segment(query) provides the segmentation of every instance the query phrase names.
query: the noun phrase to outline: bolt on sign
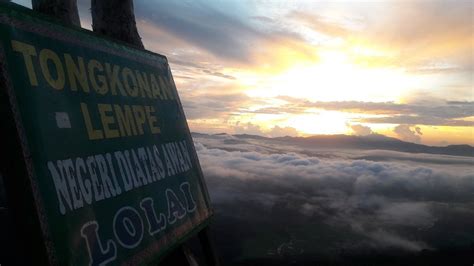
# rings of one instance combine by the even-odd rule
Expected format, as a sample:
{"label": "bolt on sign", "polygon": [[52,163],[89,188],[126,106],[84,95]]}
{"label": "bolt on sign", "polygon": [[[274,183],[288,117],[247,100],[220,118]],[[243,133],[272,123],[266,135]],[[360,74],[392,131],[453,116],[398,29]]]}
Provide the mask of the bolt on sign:
{"label": "bolt on sign", "polygon": [[[5,180],[10,209],[18,221],[19,231],[30,232],[33,253],[44,251],[45,263],[61,265],[86,265],[147,264],[160,258],[168,251],[206,226],[211,215],[208,196],[190,133],[166,57],[105,39],[85,30],[63,26],[29,10],[10,4],[0,6],[0,55],[1,147],[2,172]],[[35,243],[35,234],[39,236]]]}

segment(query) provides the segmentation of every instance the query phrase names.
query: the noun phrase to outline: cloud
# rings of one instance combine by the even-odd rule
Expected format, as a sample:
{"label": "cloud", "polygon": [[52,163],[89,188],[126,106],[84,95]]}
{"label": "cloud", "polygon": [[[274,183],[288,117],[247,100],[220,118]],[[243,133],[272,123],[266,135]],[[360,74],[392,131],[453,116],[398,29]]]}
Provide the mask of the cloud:
{"label": "cloud", "polygon": [[434,100],[421,104],[414,103],[402,104],[391,102],[372,102],[350,101],[310,101],[284,96],[280,96],[279,99],[286,101],[294,107],[295,105],[301,108],[317,108],[350,112],[383,115],[414,115],[426,117],[432,117],[450,119],[474,116],[474,102],[436,101]]}
{"label": "cloud", "polygon": [[299,136],[298,132],[295,128],[291,127],[281,127],[277,125],[268,130],[264,130],[258,125],[249,122],[245,123],[242,123],[238,122],[235,126],[233,131],[237,134],[244,134],[257,135],[271,137]]}
{"label": "cloud", "polygon": [[411,252],[429,249],[429,246],[422,242],[414,241],[410,241],[399,236],[382,230],[377,230],[372,232],[366,233],[369,238],[383,247],[388,248],[402,248],[408,251],[413,251]]}
{"label": "cloud", "polygon": [[250,18],[254,20],[266,23],[273,23],[274,21],[274,20],[268,17],[264,16],[251,16]]}
{"label": "cloud", "polygon": [[236,126],[234,128],[235,133],[238,134],[245,134],[258,135],[262,135],[263,133],[263,132],[259,125],[253,124],[249,122],[245,123],[242,123],[238,122]]}
{"label": "cloud", "polygon": [[217,9],[208,3],[198,1],[194,2],[159,1],[159,5],[154,1],[149,1],[143,0],[137,2],[135,6],[138,16],[150,21],[157,27],[178,38],[218,56],[225,58],[239,61],[247,59],[249,52],[248,40],[257,37],[259,33],[241,21]]}
{"label": "cloud", "polygon": [[348,35],[351,30],[345,25],[340,21],[333,19],[330,17],[324,17],[324,16],[299,10],[295,10],[288,13],[287,18],[294,21],[298,24],[303,25],[317,32],[333,37],[344,37]]}
{"label": "cloud", "polygon": [[402,124],[404,125],[399,125],[394,128],[393,131],[399,138],[405,141],[416,143],[420,143],[421,142],[421,138],[420,136],[422,135],[421,128],[417,127],[414,127],[410,125]]}
{"label": "cloud", "polygon": [[214,76],[223,78],[228,79],[235,80],[236,78],[230,75],[227,75],[220,72],[215,72],[206,69],[204,70],[203,71],[203,72]]}
{"label": "cloud", "polygon": [[313,12],[306,10],[289,11],[288,18],[297,22],[316,32],[326,35],[334,39],[338,38],[347,42],[354,42],[360,45],[387,52],[383,54],[372,54],[354,55],[352,59],[361,64],[368,62],[372,65],[376,64],[403,67],[409,71],[415,73],[451,72],[456,71],[464,72],[472,70],[472,60],[468,60],[473,48],[469,46],[473,39],[472,16],[473,6],[467,1],[456,2],[446,1],[390,1],[374,3],[334,4],[332,9],[337,11],[329,13],[321,12]]}
{"label": "cloud", "polygon": [[373,132],[371,128],[367,126],[365,126],[358,124],[353,124],[348,126],[353,130],[354,135],[361,136],[366,136],[372,134],[373,134]]}
{"label": "cloud", "polygon": [[[473,8],[471,4],[463,1],[459,2],[427,1],[414,1],[410,2],[399,3],[391,6],[393,15],[389,16],[378,25],[374,25],[370,31],[371,38],[383,43],[400,46],[401,61],[408,65],[413,64],[418,65],[428,62],[450,62],[456,65],[467,67],[465,56],[469,54],[472,48],[467,44],[473,40],[472,15]],[[413,57],[404,57],[409,54],[413,55]],[[418,18],[415,20],[410,20],[414,17]]]}
{"label": "cloud", "polygon": [[[261,60],[267,63],[277,57],[270,48],[283,48],[296,54],[301,53],[305,54],[308,58],[312,56],[313,52],[300,36],[293,31],[274,24],[263,28],[256,24],[257,19],[249,20],[245,14],[252,14],[251,6],[243,5],[239,2],[228,1],[224,2],[200,1],[187,2],[166,0],[142,0],[135,3],[136,16],[150,25],[149,33],[155,31],[165,38],[152,37],[152,34],[146,34],[143,38],[155,43],[151,46],[158,51],[167,50],[167,54],[178,53],[187,53],[194,57],[196,53],[208,56],[206,62],[213,61],[220,65],[236,66],[257,64]],[[253,17],[263,17],[249,15]]]}
{"label": "cloud", "polygon": [[393,116],[388,116],[358,119],[357,121],[361,122],[370,123],[395,124],[410,124],[427,125],[442,126],[465,127],[470,127],[474,126],[474,121],[471,121],[459,119],[448,119],[436,117],[426,116],[421,116],[399,115],[395,115]]}
{"label": "cloud", "polygon": [[456,126],[467,127],[474,126],[474,122],[467,119],[474,116],[474,102],[466,101],[464,102],[432,100],[428,102],[400,104],[392,102],[371,102],[349,101],[312,101],[279,95],[278,99],[282,100],[288,103],[288,104],[273,108],[264,108],[254,111],[258,113],[270,113],[274,112],[281,113],[300,114],[304,113],[307,109],[312,108],[343,112],[374,115],[371,117],[354,119],[354,122],[367,123],[406,124]]}
{"label": "cloud", "polygon": [[[283,141],[274,142],[274,146],[263,140],[257,139],[251,143],[228,136],[195,137],[196,147],[217,216],[216,228],[236,232],[255,231],[267,236],[264,241],[256,236],[237,235],[233,242],[221,242],[237,249],[242,248],[242,241],[252,241],[262,250],[274,252],[282,243],[281,239],[289,236],[295,248],[307,255],[313,252],[327,252],[337,257],[340,248],[350,252],[361,252],[366,253],[370,250],[386,251],[391,253],[399,251],[415,252],[440,249],[444,239],[474,232],[474,227],[463,227],[464,221],[474,218],[474,213],[471,209],[474,205],[474,177],[470,163],[449,166],[451,160],[464,157],[432,155],[433,160],[422,164],[412,161],[390,161],[382,162],[352,159],[346,154],[363,155],[363,151],[338,150],[326,151],[333,156],[309,156],[299,153],[297,148],[289,149]],[[373,155],[388,158],[387,151],[370,151]],[[399,157],[410,158],[413,154],[397,153]]]}
{"label": "cloud", "polygon": [[211,87],[199,91],[189,92],[182,95],[182,101],[185,112],[188,119],[217,118],[226,118],[231,114],[238,111],[242,106],[251,101],[249,97],[242,93],[236,92],[231,90],[232,87],[225,87],[227,92],[218,92],[220,87]]}
{"label": "cloud", "polygon": [[278,137],[291,136],[295,136],[299,135],[296,129],[292,127],[281,127],[277,125],[273,127],[267,135],[271,137]]}

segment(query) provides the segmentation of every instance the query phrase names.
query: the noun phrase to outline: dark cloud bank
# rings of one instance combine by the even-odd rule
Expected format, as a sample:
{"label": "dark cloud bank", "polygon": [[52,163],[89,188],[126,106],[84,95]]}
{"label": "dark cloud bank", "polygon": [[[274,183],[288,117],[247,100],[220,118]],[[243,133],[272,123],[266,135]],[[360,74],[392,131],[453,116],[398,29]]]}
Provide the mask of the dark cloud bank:
{"label": "dark cloud bank", "polygon": [[329,148],[306,144],[302,145],[286,140],[246,136],[210,135],[195,134],[195,143],[216,213],[213,228],[218,249],[225,265],[461,265],[474,262],[472,256],[474,249],[474,157],[437,154],[415,153],[385,150]]}

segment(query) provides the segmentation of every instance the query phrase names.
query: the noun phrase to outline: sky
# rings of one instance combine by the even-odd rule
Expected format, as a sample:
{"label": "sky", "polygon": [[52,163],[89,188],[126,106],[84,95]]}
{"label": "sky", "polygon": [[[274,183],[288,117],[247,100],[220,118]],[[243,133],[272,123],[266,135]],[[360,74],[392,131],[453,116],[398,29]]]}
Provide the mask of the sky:
{"label": "sky", "polygon": [[[389,0],[355,1],[205,0],[182,1],[164,0],[135,0],[135,10],[139,32],[147,49],[167,56],[191,130],[206,133],[256,134],[266,136],[307,136],[321,134],[342,134],[365,135],[378,133],[408,141],[431,145],[474,144],[474,5],[472,1]],[[78,0],[82,27],[91,29],[90,1]],[[18,1],[28,6],[28,1]]]}

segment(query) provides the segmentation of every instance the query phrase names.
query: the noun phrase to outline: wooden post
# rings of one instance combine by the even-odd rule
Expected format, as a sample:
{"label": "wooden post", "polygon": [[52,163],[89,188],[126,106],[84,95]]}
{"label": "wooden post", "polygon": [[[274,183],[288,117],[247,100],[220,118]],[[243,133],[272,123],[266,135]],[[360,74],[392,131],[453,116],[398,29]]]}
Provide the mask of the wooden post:
{"label": "wooden post", "polygon": [[77,5],[77,0],[32,0],[32,4],[33,10],[56,18],[62,21],[63,23],[78,26],[80,27],[80,20]]}
{"label": "wooden post", "polygon": [[202,247],[206,262],[206,265],[213,266],[219,266],[220,264],[218,260],[217,254],[212,240],[211,238],[210,231],[209,227],[207,226],[198,233],[198,237]]}
{"label": "wooden post", "polygon": [[128,43],[139,48],[144,48],[136,26],[133,3],[133,0],[92,0],[91,5],[91,9],[93,24],[93,31],[108,37]]}

